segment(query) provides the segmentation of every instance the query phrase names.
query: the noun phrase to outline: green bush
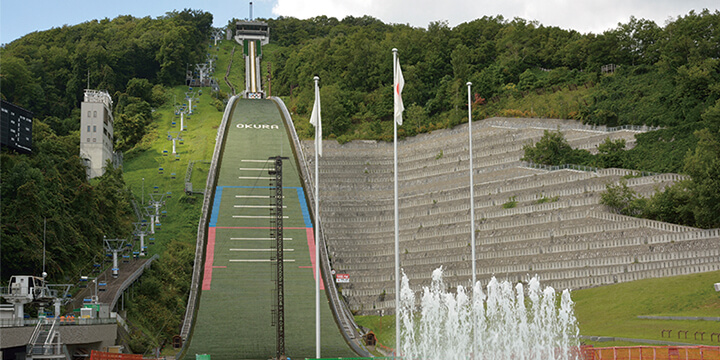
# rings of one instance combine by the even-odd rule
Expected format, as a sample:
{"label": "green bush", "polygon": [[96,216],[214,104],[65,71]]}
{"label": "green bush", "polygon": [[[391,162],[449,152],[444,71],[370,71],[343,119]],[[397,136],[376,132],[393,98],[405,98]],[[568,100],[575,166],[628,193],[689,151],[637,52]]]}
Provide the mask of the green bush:
{"label": "green bush", "polygon": [[504,209],[508,209],[517,207],[518,202],[516,200],[516,196],[513,196],[509,198],[507,202],[505,202],[502,206]]}

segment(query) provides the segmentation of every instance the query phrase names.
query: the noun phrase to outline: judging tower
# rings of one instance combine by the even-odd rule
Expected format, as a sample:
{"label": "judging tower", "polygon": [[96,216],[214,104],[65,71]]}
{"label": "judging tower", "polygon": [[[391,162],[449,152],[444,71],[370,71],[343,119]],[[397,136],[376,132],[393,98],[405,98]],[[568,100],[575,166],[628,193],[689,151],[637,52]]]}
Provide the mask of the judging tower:
{"label": "judging tower", "polygon": [[110,160],[114,166],[119,166],[119,155],[114,152],[113,144],[114,122],[112,111],[113,101],[107,91],[85,89],[84,100],[81,105],[81,123],[80,156],[84,161],[87,168],[87,174],[89,179],[104,175],[107,160]]}

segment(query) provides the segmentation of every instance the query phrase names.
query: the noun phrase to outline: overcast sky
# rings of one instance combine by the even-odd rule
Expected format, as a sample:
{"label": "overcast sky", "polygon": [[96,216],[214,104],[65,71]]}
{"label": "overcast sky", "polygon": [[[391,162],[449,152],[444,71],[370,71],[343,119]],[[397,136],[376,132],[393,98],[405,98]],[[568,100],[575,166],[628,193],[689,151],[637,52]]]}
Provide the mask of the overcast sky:
{"label": "overcast sky", "polygon": [[[715,11],[720,7],[720,1],[716,0],[490,0],[254,0],[254,17],[273,18],[280,16],[290,16],[303,19],[321,15],[325,15],[341,19],[348,15],[358,16],[369,15],[388,23],[399,23],[426,28],[431,21],[447,21],[451,27],[484,16],[502,15],[507,19],[521,17],[527,20],[536,20],[544,25],[576,30],[583,33],[601,33],[629,20],[631,15],[655,21],[661,27],[668,20],[686,14],[691,10],[698,12],[705,8]],[[0,5],[0,43],[7,43],[31,32],[80,23],[95,19],[114,18],[120,15],[146,16],[157,17],[169,11],[187,8],[204,10],[214,14],[214,27],[225,26],[230,18],[249,18],[249,1],[214,0],[210,1],[170,0],[115,0],[111,1],[63,0],[1,0]]]}

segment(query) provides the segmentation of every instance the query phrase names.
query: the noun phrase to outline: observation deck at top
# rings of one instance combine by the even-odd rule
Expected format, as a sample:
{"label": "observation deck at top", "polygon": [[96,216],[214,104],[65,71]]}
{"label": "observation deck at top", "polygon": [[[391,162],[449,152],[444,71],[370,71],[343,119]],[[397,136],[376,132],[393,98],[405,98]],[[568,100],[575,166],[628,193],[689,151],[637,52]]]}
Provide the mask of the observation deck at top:
{"label": "observation deck at top", "polygon": [[237,21],[236,26],[234,39],[239,43],[241,43],[245,40],[259,40],[262,46],[269,43],[270,35],[269,27],[267,23],[258,21]]}
{"label": "observation deck at top", "polygon": [[245,75],[246,85],[243,94],[243,98],[254,99],[261,99],[265,97],[265,93],[262,86],[262,79],[260,67],[260,60],[262,56],[262,45],[268,44],[269,40],[269,28],[267,23],[258,21],[237,21],[234,39],[238,43],[243,45],[245,62]]}

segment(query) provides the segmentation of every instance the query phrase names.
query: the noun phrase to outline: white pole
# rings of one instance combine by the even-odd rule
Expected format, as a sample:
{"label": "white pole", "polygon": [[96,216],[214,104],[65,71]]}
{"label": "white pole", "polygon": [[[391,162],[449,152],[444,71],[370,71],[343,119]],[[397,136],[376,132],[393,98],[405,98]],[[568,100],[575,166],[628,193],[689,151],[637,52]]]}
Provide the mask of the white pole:
{"label": "white pole", "polygon": [[192,98],[188,98],[188,113],[191,114],[192,114]]}
{"label": "white pole", "polygon": [[183,131],[184,129],[184,112],[182,112],[180,113],[181,117],[181,126],[180,131]]}
{"label": "white pole", "polygon": [[173,144],[172,147],[173,147],[172,150],[172,154],[176,155],[176,140],[173,136],[172,143]]}
{"label": "white pole", "polygon": [[[472,125],[472,112],[471,89],[472,83],[467,81],[468,93],[468,119],[469,147],[469,158],[470,188],[470,220],[471,242],[471,253],[472,271],[471,290],[474,289],[476,282],[476,250],[475,239],[474,190],[473,172],[474,170],[473,164]],[[476,353],[476,349],[475,345],[476,333],[475,323],[473,321],[473,333],[472,352],[474,357]]]}
{"label": "white pole", "polygon": [[[318,163],[319,159],[319,141],[318,137],[319,133],[318,128],[322,125],[318,123],[315,127],[315,268],[316,290],[316,358],[320,358],[320,351],[321,345],[320,335],[321,337],[320,328],[320,267],[319,248],[320,244],[319,239],[320,234],[319,231],[319,167]],[[319,77],[315,75],[314,79],[316,92],[318,95],[318,87]]]}
{"label": "white pole", "polygon": [[[395,323],[396,327],[396,346],[395,355],[397,356],[401,346],[400,337],[400,316],[399,312],[400,308],[400,272],[399,268],[400,264],[399,255],[399,222],[398,199],[398,178],[397,155],[397,121],[393,118],[394,132],[394,208],[394,234],[395,256],[395,304],[396,308],[395,314],[396,319]],[[397,66],[397,49],[393,47],[393,87],[396,78]]]}
{"label": "white pole", "polygon": [[145,231],[143,230],[141,230],[140,234],[139,232],[140,238],[140,256],[145,256],[145,247],[144,243]]}
{"label": "white pole", "polygon": [[[44,223],[43,242],[43,264],[42,273],[43,281],[45,280],[46,274],[45,268],[46,260],[46,225],[47,221],[45,217],[44,219]],[[44,283],[43,286],[45,285]]]}
{"label": "white pole", "polygon": [[470,192],[470,208],[471,242],[472,275],[472,280],[471,287],[475,287],[476,277],[476,255],[475,236],[474,196],[473,165],[472,124],[472,114],[471,89],[472,83],[467,81],[468,93],[468,118],[469,146]]}
{"label": "white pole", "polygon": [[118,272],[119,268],[118,263],[118,249],[112,249],[113,255],[113,261],[112,276],[113,278],[117,278],[118,276]]}

